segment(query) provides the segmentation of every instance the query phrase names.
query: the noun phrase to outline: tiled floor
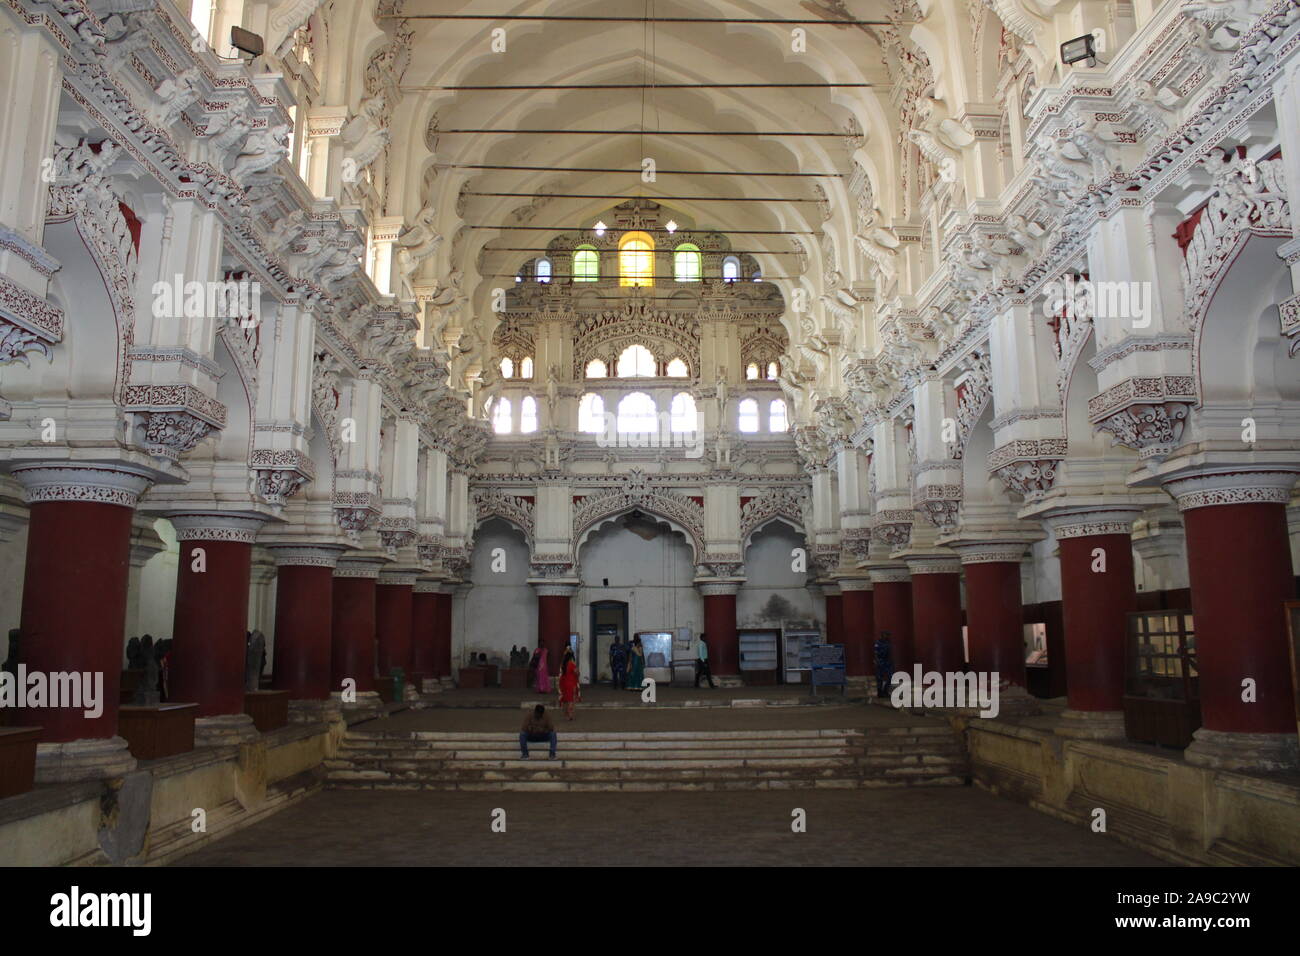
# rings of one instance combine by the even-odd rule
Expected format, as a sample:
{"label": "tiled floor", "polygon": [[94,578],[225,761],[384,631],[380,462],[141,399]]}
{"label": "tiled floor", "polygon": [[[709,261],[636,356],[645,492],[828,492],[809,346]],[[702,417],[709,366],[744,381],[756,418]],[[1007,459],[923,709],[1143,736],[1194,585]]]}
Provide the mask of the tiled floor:
{"label": "tiled floor", "polygon": [[[973,788],[921,788],[895,791],[831,791],[631,794],[430,793],[323,792],[247,830],[223,839],[181,861],[185,866],[666,865],[697,866],[720,865],[1159,866],[1163,863],[1116,841]],[[792,810],[806,811],[807,832],[791,832]],[[506,833],[492,832],[493,812],[505,810]]]}

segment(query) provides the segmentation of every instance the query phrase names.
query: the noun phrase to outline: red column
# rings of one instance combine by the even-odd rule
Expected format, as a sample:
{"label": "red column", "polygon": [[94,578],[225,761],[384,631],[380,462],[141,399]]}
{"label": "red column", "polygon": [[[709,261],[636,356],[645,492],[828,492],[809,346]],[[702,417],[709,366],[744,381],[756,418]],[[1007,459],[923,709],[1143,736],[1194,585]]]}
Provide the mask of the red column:
{"label": "red column", "polygon": [[872,651],[874,622],[874,594],[870,580],[840,580],[842,598],[843,634],[845,648],[847,676],[862,676],[874,673],[874,656]]}
{"label": "red column", "polygon": [[213,513],[170,515],[180,546],[170,673],[170,698],[176,702],[197,702],[199,718],[244,714],[245,672],[252,544],[262,519]]}
{"label": "red column", "polygon": [[377,563],[342,560],[334,573],[332,609],[331,672],[331,691],[341,691],[345,679],[354,680],[357,694],[375,692],[375,648]]}
{"label": "red column", "polygon": [[30,506],[20,622],[20,658],[29,672],[72,672],[102,675],[101,715],[87,718],[82,707],[25,709],[18,712],[22,725],[43,727],[42,743],[109,738],[116,736],[129,572],[129,544],[134,507],[149,481],[140,476],[98,468],[34,467],[14,470]]}
{"label": "red column", "polygon": [[910,563],[914,661],[920,663],[924,670],[945,673],[960,671],[964,660],[961,629],[962,623],[959,560],[931,561]]}
{"label": "red column", "polygon": [[826,635],[827,644],[844,644],[844,621],[842,593],[832,593],[839,591],[835,585],[827,586],[825,597]]}
{"label": "red column", "polygon": [[453,594],[451,590],[440,590],[436,595],[436,614],[434,624],[433,647],[433,658],[434,674],[440,678],[451,676],[452,615],[453,607]]}
{"label": "red column", "polygon": [[1067,675],[1067,698],[1070,711],[1113,714],[1112,723],[1122,720],[1127,614],[1137,608],[1130,535],[1131,523],[1138,511],[1108,510],[1058,515],[1047,519],[1058,541]]}
{"label": "red column", "polygon": [[381,572],[376,587],[375,627],[377,643],[376,660],[378,672],[383,677],[389,676],[393,668],[400,667],[407,676],[411,671],[411,633],[412,597],[415,574],[398,572]]}
{"label": "red column", "polygon": [[[1296,725],[1284,601],[1296,598],[1285,508],[1296,476],[1288,472],[1241,472],[1181,479],[1166,486],[1175,496],[1184,519],[1204,732],[1187,752],[1188,761],[1206,763],[1196,755],[1217,739],[1218,760],[1210,765],[1269,768],[1274,761],[1294,759]],[[1218,735],[1278,734],[1276,742],[1256,738],[1231,740]],[[1243,680],[1254,680],[1254,702],[1243,701]]]}
{"label": "red column", "polygon": [[547,666],[553,675],[558,673],[559,664],[570,633],[570,598],[576,589],[569,585],[537,585],[538,603],[538,643],[547,649]]}
{"label": "red column", "polygon": [[321,700],[329,697],[331,690],[331,656],[333,575],[340,548],[295,546],[271,548],[277,564],[276,606],[273,687],[289,691],[293,700]]}
{"label": "red column", "polygon": [[739,585],[734,583],[705,583],[700,585],[703,598],[704,631],[708,638],[710,672],[717,676],[739,676],[739,652],[736,619],[736,596]]}
{"label": "red column", "polygon": [[960,548],[966,581],[966,606],[969,658],[972,668],[978,672],[997,672],[1000,679],[1022,688],[1026,685],[1024,658],[1020,563],[1024,548],[978,548]]}
{"label": "red column", "polygon": [[436,664],[436,640],[438,609],[438,581],[416,581],[412,596],[411,627],[411,667],[413,679],[432,678],[438,676]]}
{"label": "red column", "polygon": [[914,659],[912,643],[912,610],[911,583],[907,571],[902,569],[883,569],[870,572],[873,584],[874,640],[879,638],[884,631],[890,632],[893,666],[895,671],[910,670]]}

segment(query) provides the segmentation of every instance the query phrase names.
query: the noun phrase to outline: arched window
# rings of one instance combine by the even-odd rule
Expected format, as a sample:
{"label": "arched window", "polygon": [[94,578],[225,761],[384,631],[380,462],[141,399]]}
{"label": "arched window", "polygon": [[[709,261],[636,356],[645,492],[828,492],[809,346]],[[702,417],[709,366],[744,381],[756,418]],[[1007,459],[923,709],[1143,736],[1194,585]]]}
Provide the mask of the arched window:
{"label": "arched window", "polygon": [[498,434],[509,434],[512,430],[512,412],[510,399],[503,397],[497,397],[492,414],[494,432]]}
{"label": "arched window", "polygon": [[619,248],[620,284],[624,286],[652,286],[654,277],[654,246],[652,238],[644,232],[629,232],[620,240]]}
{"label": "arched window", "polygon": [[520,433],[532,433],[538,431],[538,424],[537,403],[535,398],[527,395],[521,402],[520,423]]}
{"label": "arched window", "polygon": [[536,260],[535,271],[535,278],[538,283],[550,283],[552,275],[552,266],[549,259],[543,257]]}
{"label": "arched window", "polygon": [[598,359],[592,359],[587,364],[585,368],[585,377],[590,378],[603,378],[607,377],[607,367],[605,361]]}
{"label": "arched window", "polygon": [[655,377],[655,361],[653,356],[645,346],[635,344],[628,347],[620,354],[617,365],[617,376],[621,378],[638,377]]}
{"label": "arched window", "polygon": [[666,370],[667,377],[680,377],[684,378],[689,376],[689,370],[685,362],[679,358],[674,358],[668,364]]}
{"label": "arched window", "polygon": [[747,365],[745,376],[747,380],[757,380],[759,377],[759,369],[757,363],[752,362]]}
{"label": "arched window", "polygon": [[777,362],[771,360],[767,366],[766,378],[773,381],[778,379],[779,374],[779,366]]}
{"label": "arched window", "polygon": [[580,246],[575,251],[573,257],[573,278],[575,282],[593,282],[599,280],[599,252],[592,246]]}
{"label": "arched window", "polygon": [[603,398],[599,395],[594,393],[587,393],[582,396],[579,405],[579,432],[590,434],[598,434],[605,431],[605,418]]}
{"label": "arched window", "polygon": [[514,362],[509,358],[503,358],[500,363],[500,373],[503,378],[512,378],[514,374]]}
{"label": "arched window", "polygon": [[769,432],[786,432],[789,428],[786,402],[781,399],[773,399],[769,406]]}
{"label": "arched window", "polygon": [[532,357],[527,356],[521,359],[519,366],[519,377],[529,379],[533,378],[534,373],[533,368],[534,365]]}
{"label": "arched window", "polygon": [[617,431],[621,433],[652,433],[658,430],[657,410],[654,401],[649,394],[634,391],[625,396],[619,403],[617,413]]}
{"label": "arched window", "polygon": [[741,401],[738,408],[738,431],[745,433],[756,433],[759,429],[758,402],[750,397]]}
{"label": "arched window", "polygon": [[691,243],[683,243],[676,247],[674,258],[674,275],[677,282],[698,282],[701,278],[701,254],[697,246]]}
{"label": "arched window", "polygon": [[738,258],[733,256],[729,256],[723,259],[722,268],[722,276],[725,282],[736,282],[740,275],[740,264]]}
{"label": "arched window", "polygon": [[693,432],[697,430],[697,411],[694,397],[689,393],[683,392],[677,394],[673,399],[670,407],[671,431],[675,433],[684,432]]}

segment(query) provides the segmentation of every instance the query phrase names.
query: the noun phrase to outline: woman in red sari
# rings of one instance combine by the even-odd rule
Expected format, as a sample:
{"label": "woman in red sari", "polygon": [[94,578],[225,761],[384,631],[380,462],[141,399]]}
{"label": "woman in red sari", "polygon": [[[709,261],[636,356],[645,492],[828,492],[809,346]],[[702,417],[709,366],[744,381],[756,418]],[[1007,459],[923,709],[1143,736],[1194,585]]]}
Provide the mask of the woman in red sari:
{"label": "woman in red sari", "polygon": [[563,705],[566,717],[570,720],[574,720],[574,708],[579,695],[579,677],[575,657],[570,653],[566,652],[563,661],[559,684],[560,701]]}

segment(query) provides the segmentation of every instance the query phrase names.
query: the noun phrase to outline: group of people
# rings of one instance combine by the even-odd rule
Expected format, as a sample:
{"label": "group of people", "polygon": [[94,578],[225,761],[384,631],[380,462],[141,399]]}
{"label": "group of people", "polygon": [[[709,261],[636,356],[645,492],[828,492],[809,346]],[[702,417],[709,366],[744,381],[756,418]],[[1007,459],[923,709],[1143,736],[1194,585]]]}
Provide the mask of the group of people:
{"label": "group of people", "polygon": [[[612,685],[615,689],[642,690],[645,678],[645,655],[640,636],[634,636],[630,644],[617,642],[610,645],[609,659],[612,675]],[[711,689],[716,687],[709,668],[707,638],[702,632],[696,642],[695,685],[698,689],[701,680],[707,679]]]}

